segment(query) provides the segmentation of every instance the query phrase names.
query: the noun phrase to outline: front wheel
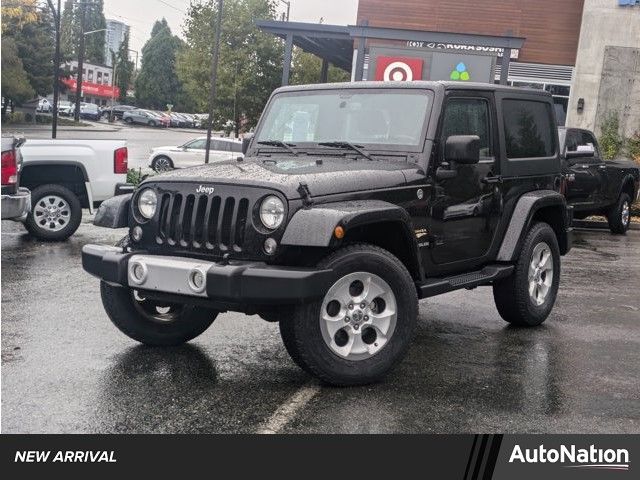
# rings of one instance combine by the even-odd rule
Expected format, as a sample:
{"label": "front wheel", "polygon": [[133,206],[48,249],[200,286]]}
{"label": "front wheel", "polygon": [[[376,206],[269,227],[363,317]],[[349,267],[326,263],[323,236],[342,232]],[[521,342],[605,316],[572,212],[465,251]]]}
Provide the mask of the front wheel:
{"label": "front wheel", "polygon": [[101,295],[104,308],[114,325],[127,336],[143,344],[155,346],[173,346],[182,344],[200,335],[211,325],[217,316],[217,311],[194,306],[169,302],[161,302],[145,298],[144,293],[129,288],[113,286],[101,281]]}
{"label": "front wheel", "polygon": [[29,233],[40,240],[51,241],[63,241],[72,235],[80,225],[82,217],[81,205],[77,196],[69,189],[61,185],[49,184],[37,187],[31,192],[32,202],[32,209],[25,222],[25,227]]}
{"label": "front wheel", "polygon": [[157,123],[156,122],[152,120],[153,121],[149,121],[148,125],[151,127],[156,127],[157,125]]}
{"label": "front wheel", "polygon": [[560,253],[556,236],[554,230],[546,223],[541,222],[533,225],[526,236],[513,274],[509,277],[493,284],[493,293],[496,306],[502,318],[513,325],[530,327],[542,324],[546,319],[554,306],[559,286],[560,270]]}
{"label": "front wheel", "polygon": [[371,245],[359,244],[346,247],[328,256],[318,267],[334,270],[333,284],[321,299],[295,308],[291,315],[280,320],[281,335],[286,348],[293,360],[303,369],[330,384],[343,386],[365,384],[380,380],[390,369],[402,359],[410,345],[418,315],[417,292],[410,274],[402,263],[388,251]]}
{"label": "front wheel", "polygon": [[610,229],[612,233],[625,235],[630,225],[630,215],[631,197],[626,193],[622,193],[619,198],[616,204],[609,212],[607,216]]}
{"label": "front wheel", "polygon": [[154,158],[151,164],[152,169],[159,173],[165,172],[175,169],[172,160],[168,157],[163,155]]}

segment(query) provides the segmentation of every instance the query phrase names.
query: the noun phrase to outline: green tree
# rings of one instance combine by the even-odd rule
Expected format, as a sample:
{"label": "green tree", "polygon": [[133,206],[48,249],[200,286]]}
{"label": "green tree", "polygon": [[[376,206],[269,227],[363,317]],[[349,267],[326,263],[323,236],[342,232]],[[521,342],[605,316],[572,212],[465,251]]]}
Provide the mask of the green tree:
{"label": "green tree", "polygon": [[34,97],[35,93],[29,82],[28,77],[18,53],[18,49],[14,38],[8,37],[4,37],[2,42],[1,57],[2,68],[0,69],[1,75],[1,91],[2,95],[5,99],[5,110],[10,102],[19,104]]}
{"label": "green tree", "polygon": [[[65,0],[61,21],[61,50],[65,59],[77,59],[80,40],[80,38],[83,4],[85,9],[84,30],[87,32],[106,28],[103,0],[83,0],[81,3],[73,0]],[[105,32],[98,32],[85,36],[85,61],[91,63],[104,64],[105,60],[104,56]]]}
{"label": "green tree", "polygon": [[127,32],[115,56],[115,66],[116,84],[120,91],[119,102],[125,102],[127,97],[127,91],[131,85],[134,68],[134,63],[129,60],[129,35]]}
{"label": "green tree", "polygon": [[155,22],[151,36],[142,49],[141,67],[135,82],[135,94],[138,105],[145,107],[164,110],[167,104],[174,104],[174,111],[185,107],[181,84],[176,73],[176,55],[183,46],[183,42],[177,37],[172,34],[167,22],[164,18],[160,21]]}
{"label": "green tree", "polygon": [[14,36],[19,55],[21,59],[30,85],[38,95],[45,96],[53,91],[53,82],[54,28],[53,17],[47,8],[38,9],[36,21],[25,24]]}
{"label": "green tree", "polygon": [[[224,4],[214,122],[219,127],[233,119],[237,132],[242,124],[247,128],[254,126],[271,92],[280,85],[282,62],[282,42],[270,35],[262,32],[255,26],[255,19],[276,19],[275,2],[268,0],[227,0]],[[177,70],[186,93],[198,111],[208,111],[212,50],[215,34],[215,20],[217,16],[217,2],[210,0],[201,4],[193,3],[188,13],[184,28],[187,44],[178,57]]]}
{"label": "green tree", "polygon": [[[319,83],[320,79],[322,64],[322,60],[318,57],[310,53],[304,51],[296,47],[294,50],[290,84],[299,85]],[[330,64],[327,76],[328,82],[346,82],[350,80],[350,73],[343,70]]]}

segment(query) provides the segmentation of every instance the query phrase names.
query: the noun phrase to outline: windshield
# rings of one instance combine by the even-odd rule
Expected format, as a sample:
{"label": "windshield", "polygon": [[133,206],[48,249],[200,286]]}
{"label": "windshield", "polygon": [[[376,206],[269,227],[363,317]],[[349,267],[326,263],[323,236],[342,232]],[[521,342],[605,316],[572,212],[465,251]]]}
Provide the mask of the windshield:
{"label": "windshield", "polygon": [[355,144],[391,146],[389,145],[419,146],[430,106],[431,92],[424,90],[394,90],[384,89],[359,91],[354,89],[311,92],[304,91],[279,94],[271,102],[257,134],[257,141],[308,142],[349,142]]}

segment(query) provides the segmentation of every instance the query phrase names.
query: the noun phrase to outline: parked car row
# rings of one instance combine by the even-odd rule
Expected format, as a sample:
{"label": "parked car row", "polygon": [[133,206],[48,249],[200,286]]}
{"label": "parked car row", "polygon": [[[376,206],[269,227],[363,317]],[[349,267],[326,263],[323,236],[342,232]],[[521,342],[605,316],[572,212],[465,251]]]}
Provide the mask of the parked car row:
{"label": "parked car row", "polygon": [[[98,105],[91,103],[82,102],[80,105],[80,118],[87,119],[95,121],[99,120],[102,114]],[[58,113],[62,116],[73,116],[75,112],[75,103],[62,100],[58,102]],[[53,103],[45,98],[39,99],[39,102],[36,111],[40,113],[51,113],[53,109]]]}

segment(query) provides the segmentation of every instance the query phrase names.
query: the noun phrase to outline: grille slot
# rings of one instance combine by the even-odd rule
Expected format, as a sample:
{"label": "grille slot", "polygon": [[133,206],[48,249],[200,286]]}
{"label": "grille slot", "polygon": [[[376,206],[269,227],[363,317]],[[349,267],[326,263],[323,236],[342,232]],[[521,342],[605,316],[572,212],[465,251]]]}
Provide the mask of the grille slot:
{"label": "grille slot", "polygon": [[157,231],[157,243],[162,244],[166,243],[172,246],[176,245],[190,249],[225,252],[232,250],[240,253],[243,249],[250,201],[246,198],[236,198],[232,196],[206,195],[171,193],[165,193],[160,196],[160,203]]}

